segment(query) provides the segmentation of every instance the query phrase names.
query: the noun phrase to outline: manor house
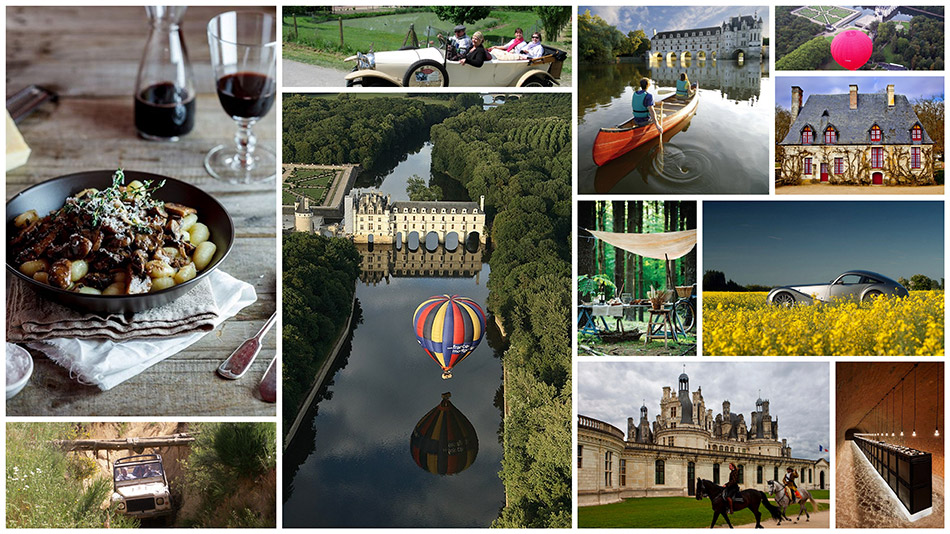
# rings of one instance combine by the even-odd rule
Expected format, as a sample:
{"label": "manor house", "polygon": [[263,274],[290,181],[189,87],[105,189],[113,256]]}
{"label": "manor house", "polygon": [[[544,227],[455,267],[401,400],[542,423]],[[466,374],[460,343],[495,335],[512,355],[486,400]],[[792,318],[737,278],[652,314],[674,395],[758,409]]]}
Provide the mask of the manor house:
{"label": "manor house", "polygon": [[818,183],[880,185],[917,185],[934,183],[934,142],[923,126],[908,98],[894,92],[894,85],[887,85],[885,93],[858,93],[858,86],[851,84],[849,94],[811,95],[802,106],[803,92],[799,86],[792,87],[791,113],[792,125],[779,146],[783,151],[779,183],[796,184],[805,181]]}
{"label": "manor house", "polygon": [[646,406],[641,406],[639,422],[629,417],[626,433],[608,423],[580,415],[578,421],[577,475],[579,506],[605,504],[635,497],[694,496],[696,479],[701,478],[723,485],[728,479],[730,462],[735,463],[739,472],[741,487],[766,490],[767,480],[782,480],[787,467],[793,467],[799,474],[799,487],[825,489],[830,485],[828,461],[793,458],[786,439],[779,440],[778,419],[769,413],[769,400],[758,399],[748,421],[743,414],[733,412],[729,401],[722,402],[722,412],[713,416],[713,410],[706,407],[701,388],[691,393],[689,389],[689,377],[684,373],[679,376],[678,391],[674,394],[671,387],[663,387],[660,412],[651,424]]}
{"label": "manor house", "polygon": [[761,58],[763,38],[762,34],[764,27],[763,19],[755,13],[751,16],[747,15],[732,17],[718,26],[710,27],[658,32],[654,31],[650,49],[647,53],[649,59],[685,59],[690,58],[695,60],[718,59],[757,59]]}

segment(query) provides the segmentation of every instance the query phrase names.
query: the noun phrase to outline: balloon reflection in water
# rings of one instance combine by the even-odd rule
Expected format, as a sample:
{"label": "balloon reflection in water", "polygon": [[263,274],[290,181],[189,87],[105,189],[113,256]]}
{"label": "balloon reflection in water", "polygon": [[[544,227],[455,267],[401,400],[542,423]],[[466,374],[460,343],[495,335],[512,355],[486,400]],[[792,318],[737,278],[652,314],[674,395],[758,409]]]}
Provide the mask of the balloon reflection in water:
{"label": "balloon reflection in water", "polygon": [[450,401],[451,393],[442,393],[442,401],[425,415],[415,426],[410,439],[410,449],[414,462],[428,472],[441,475],[450,475],[459,473],[473,464],[478,452],[478,440],[474,426]]}
{"label": "balloon reflection in water", "polygon": [[413,318],[413,325],[418,342],[429,356],[443,368],[442,379],[452,378],[452,368],[464,359],[475,350],[484,336],[485,328],[485,314],[479,305],[473,300],[466,297],[444,295],[430,297],[416,308]]}

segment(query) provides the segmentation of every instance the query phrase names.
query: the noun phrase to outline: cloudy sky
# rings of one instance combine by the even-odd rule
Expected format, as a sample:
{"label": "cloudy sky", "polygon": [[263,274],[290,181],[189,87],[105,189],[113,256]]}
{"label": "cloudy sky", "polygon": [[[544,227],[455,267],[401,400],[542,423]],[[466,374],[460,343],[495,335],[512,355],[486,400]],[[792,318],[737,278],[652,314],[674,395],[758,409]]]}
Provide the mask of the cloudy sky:
{"label": "cloudy sky", "polygon": [[772,202],[751,201],[747,202],[703,202],[703,269],[720,271],[739,284],[786,285],[821,283],[832,280],[843,271],[857,269],[874,271],[894,279],[922,274],[939,281],[944,275],[944,210],[942,202],[924,201],[776,201]]}
{"label": "cloudy sky", "polygon": [[912,102],[918,98],[928,98],[935,95],[942,101],[944,97],[944,80],[943,76],[925,77],[857,77],[848,76],[826,77],[794,77],[780,76],[775,79],[776,95],[776,104],[788,110],[791,105],[791,86],[798,86],[802,88],[804,95],[803,102],[807,100],[808,96],[815,94],[845,94],[850,91],[849,86],[857,83],[859,93],[884,93],[888,84],[895,84],[895,93],[905,95]]}
{"label": "cloudy sky", "polygon": [[652,6],[580,6],[577,12],[581,14],[588,10],[594,15],[598,16],[624,33],[638,29],[643,29],[648,37],[652,37],[654,29],[661,31],[680,30],[716,26],[733,16],[752,15],[757,11],[764,21],[763,36],[769,37],[769,11],[767,7],[745,6],[686,6],[674,7]]}
{"label": "cloudy sky", "polygon": [[[829,363],[767,362],[710,362],[686,364],[686,372],[690,379],[690,391],[694,393],[700,386],[707,409],[713,409],[714,416],[721,413],[723,400],[730,400],[732,413],[742,413],[747,424],[751,423],[751,414],[759,397],[770,401],[770,414],[779,421],[779,439],[787,438],[794,458],[829,459],[828,452],[818,453],[819,444],[828,448],[831,434],[829,411]],[[583,361],[578,363],[578,413],[609,423],[626,432],[628,416],[639,420],[639,409],[645,400],[651,425],[659,411],[663,386],[670,386],[676,393],[678,377],[683,371],[683,363],[649,362],[595,362]]]}

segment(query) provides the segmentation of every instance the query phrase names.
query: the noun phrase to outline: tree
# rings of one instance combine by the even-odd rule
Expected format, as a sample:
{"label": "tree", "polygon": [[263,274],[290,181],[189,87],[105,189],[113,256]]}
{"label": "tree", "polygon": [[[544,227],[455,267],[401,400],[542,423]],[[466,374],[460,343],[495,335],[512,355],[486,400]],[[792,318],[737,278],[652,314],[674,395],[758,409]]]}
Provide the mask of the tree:
{"label": "tree", "polygon": [[541,20],[546,40],[553,41],[557,40],[561,31],[570,20],[572,10],[571,6],[537,6],[533,9]]}
{"label": "tree", "polygon": [[788,133],[794,120],[789,110],[777,105],[775,107],[775,140],[776,146],[775,161],[781,163],[784,159],[784,148],[778,144],[783,140]]}
{"label": "tree", "polygon": [[488,17],[491,11],[491,7],[485,6],[436,6],[432,8],[434,13],[438,16],[440,20],[449,21],[456,25],[461,24],[472,23]]}
{"label": "tree", "polygon": [[932,96],[927,98],[916,99],[913,104],[914,110],[918,117],[922,125],[926,131],[934,141],[934,156],[943,155],[945,150],[944,145],[945,140],[944,127],[944,114],[945,104],[942,96]]}
{"label": "tree", "polygon": [[921,291],[925,290],[938,289],[940,288],[940,283],[922,274],[916,274],[911,277],[908,287],[906,286],[908,290],[916,290]]}
{"label": "tree", "polygon": [[406,191],[410,201],[438,201],[442,199],[443,194],[440,186],[434,185],[427,187],[425,180],[417,175],[413,175],[412,177],[408,178]]}

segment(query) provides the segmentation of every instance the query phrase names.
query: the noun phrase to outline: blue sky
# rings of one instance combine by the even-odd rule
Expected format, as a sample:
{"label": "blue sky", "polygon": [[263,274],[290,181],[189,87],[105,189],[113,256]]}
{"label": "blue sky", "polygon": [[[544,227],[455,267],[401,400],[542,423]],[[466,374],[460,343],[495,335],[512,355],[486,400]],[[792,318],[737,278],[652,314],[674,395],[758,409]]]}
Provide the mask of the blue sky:
{"label": "blue sky", "polygon": [[[829,452],[819,453],[818,446],[830,447],[831,426],[828,408],[830,373],[829,364],[822,362],[690,362],[685,365],[691,393],[701,388],[707,409],[713,409],[714,415],[722,412],[722,401],[730,401],[732,413],[743,413],[748,425],[758,397],[770,401],[770,414],[779,421],[779,439],[787,438],[794,458],[829,459]],[[647,405],[649,419],[652,423],[659,412],[663,386],[670,386],[675,394],[678,388],[678,377],[684,370],[683,364],[674,362],[612,362],[586,361],[578,364],[578,413],[606,422],[626,432],[628,416],[639,422],[641,405]],[[787,384],[794,384],[794,394],[789,396]],[[809,398],[814,402],[801,402]]]}
{"label": "blue sky", "polygon": [[895,93],[907,96],[909,100],[936,95],[942,100],[944,96],[944,78],[940,76],[928,77],[856,77],[852,76],[820,77],[796,77],[780,76],[775,78],[776,96],[776,104],[786,109],[790,108],[791,96],[791,86],[796,85],[802,88],[804,93],[803,102],[807,101],[808,96],[815,94],[845,94],[849,92],[849,85],[857,83],[859,93],[875,93],[884,92],[888,84],[895,84]]}
{"label": "blue sky", "polygon": [[577,13],[581,14],[588,10],[593,14],[598,16],[624,33],[638,29],[643,29],[649,38],[653,36],[653,29],[664,31],[716,26],[733,16],[752,15],[757,9],[764,22],[763,36],[769,37],[769,8],[761,6],[687,6],[674,7],[653,6],[579,6]]}
{"label": "blue sky", "polygon": [[722,202],[708,201],[703,203],[702,248],[704,271],[716,270],[740,284],[784,285],[828,282],[845,270],[858,269],[874,271],[895,279],[920,274],[939,280],[944,276],[944,220],[942,203],[930,201],[775,201]]}

